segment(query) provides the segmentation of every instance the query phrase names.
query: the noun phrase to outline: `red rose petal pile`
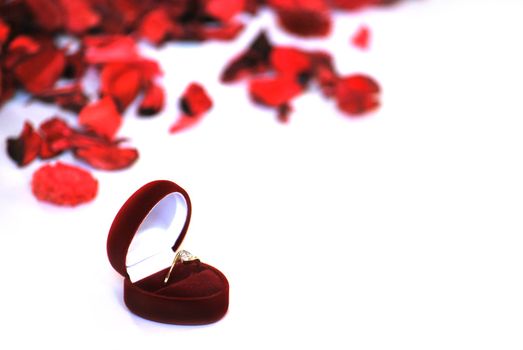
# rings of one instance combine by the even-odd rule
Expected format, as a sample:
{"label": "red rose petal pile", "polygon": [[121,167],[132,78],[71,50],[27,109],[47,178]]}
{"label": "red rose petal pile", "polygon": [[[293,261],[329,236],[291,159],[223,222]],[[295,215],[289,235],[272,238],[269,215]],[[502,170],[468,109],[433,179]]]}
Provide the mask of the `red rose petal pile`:
{"label": "red rose petal pile", "polygon": [[340,111],[349,115],[358,116],[376,109],[379,105],[378,97],[380,92],[380,88],[377,82],[370,77],[361,74],[344,76],[338,74],[334,66],[332,57],[328,53],[321,51],[307,51],[295,47],[275,46],[269,42],[266,34],[262,31],[245,52],[233,59],[221,74],[221,81],[225,83],[231,83],[245,78],[249,79],[249,94],[254,102],[277,110],[279,120],[283,122],[288,121],[292,107],[291,103],[293,99],[310,89],[313,85],[317,86],[323,95],[327,98],[334,98]]}
{"label": "red rose petal pile", "polygon": [[[154,76],[160,72],[153,62],[140,58],[134,46],[136,40],[144,39],[156,45],[173,40],[194,41],[234,39],[245,26],[240,20],[242,13],[254,14],[262,7],[267,7],[275,11],[279,22],[283,28],[293,34],[306,37],[320,37],[329,34],[332,20],[330,14],[332,10],[353,11],[364,7],[391,5],[402,0],[192,0],[174,1],[152,0],[55,0],[12,0],[0,2],[0,87],[0,104],[9,99],[17,88],[21,87],[42,100],[54,102],[61,106],[67,106],[76,111],[87,102],[79,89],[72,84],[64,90],[55,86],[58,79],[65,78],[78,82],[90,65],[97,65],[102,72],[102,94],[113,94],[120,109],[124,109],[140,91],[146,90],[144,114],[149,115],[158,109],[162,98],[157,86],[152,88]],[[57,47],[54,38],[65,33],[80,40],[79,48]]]}
{"label": "red rose petal pile", "polygon": [[74,206],[88,202],[95,198],[98,188],[98,182],[86,171],[76,167],[57,162],[57,163],[44,165],[33,174],[32,183],[32,191],[36,198],[42,201],[64,206]]}
{"label": "red rose petal pile", "polygon": [[[36,159],[52,159],[69,150],[78,159],[97,169],[112,170],[123,169],[133,164],[138,158],[137,149],[122,147],[117,135],[123,121],[122,114],[138,98],[137,114],[143,117],[154,116],[162,111],[166,99],[164,90],[157,80],[163,75],[157,63],[141,56],[135,42],[143,39],[156,46],[171,41],[232,40],[241,32],[249,15],[255,15],[260,8],[268,8],[275,12],[278,24],[285,30],[301,37],[319,37],[328,35],[332,27],[331,11],[351,11],[370,6],[390,5],[402,0],[183,0],[177,1],[149,0],[0,0],[0,106],[13,97],[17,90],[24,90],[36,99],[78,114],[77,125],[72,126],[56,116],[36,128],[26,121],[20,136],[7,139],[7,153],[21,167]],[[248,49],[227,66],[221,78],[226,83],[248,78],[250,96],[256,102],[276,109],[280,120],[286,121],[292,109],[291,100],[313,87],[318,87],[324,96],[333,98],[342,112],[358,115],[378,107],[379,86],[373,79],[362,75],[342,76],[337,73],[329,53],[272,45],[262,32]],[[181,114],[169,131],[176,132],[195,125],[212,106],[213,102],[201,84],[193,83],[185,91],[179,102]],[[100,82],[97,96],[89,96],[82,87],[83,78],[88,70],[96,70]],[[354,42],[363,47],[366,41],[363,33]],[[58,166],[53,171],[69,173]],[[71,204],[67,199],[56,203]]]}
{"label": "red rose petal pile", "polygon": [[67,151],[71,151],[75,157],[97,169],[106,170],[119,170],[131,166],[138,158],[137,149],[121,147],[121,140],[114,140],[92,132],[74,129],[61,119],[56,116],[43,122],[36,131],[30,122],[25,122],[24,128],[21,134],[15,138],[7,138],[7,150],[10,157],[20,166],[25,166],[38,157],[45,160],[53,158]]}

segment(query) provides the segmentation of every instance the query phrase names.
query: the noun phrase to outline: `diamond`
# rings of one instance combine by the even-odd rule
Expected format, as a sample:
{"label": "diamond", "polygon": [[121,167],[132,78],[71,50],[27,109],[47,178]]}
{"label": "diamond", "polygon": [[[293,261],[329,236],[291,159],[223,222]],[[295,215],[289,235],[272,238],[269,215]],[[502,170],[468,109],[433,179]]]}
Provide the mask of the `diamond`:
{"label": "diamond", "polygon": [[182,250],[177,253],[177,254],[182,262],[187,262],[195,260],[198,260],[198,258],[189,252],[185,250]]}
{"label": "diamond", "polygon": [[172,264],[169,270],[167,275],[164,280],[164,284],[168,284],[166,283],[168,282],[174,267],[178,262],[183,262],[181,263],[188,262],[198,260],[199,260],[198,257],[197,257],[193,255],[189,252],[185,250],[181,250],[176,253],[176,254]]}

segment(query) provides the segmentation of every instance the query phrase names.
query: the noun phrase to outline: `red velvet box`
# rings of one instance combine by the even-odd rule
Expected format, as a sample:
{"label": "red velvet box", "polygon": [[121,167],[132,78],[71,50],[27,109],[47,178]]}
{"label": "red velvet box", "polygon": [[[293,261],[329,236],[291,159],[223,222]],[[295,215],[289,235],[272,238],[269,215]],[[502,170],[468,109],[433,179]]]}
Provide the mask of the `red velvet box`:
{"label": "red velvet box", "polygon": [[[158,241],[165,244],[171,260],[181,244],[188,230],[191,214],[191,203],[187,192],[175,183],[161,180],[147,184],[134,193],[125,203],[116,216],[110,229],[107,244],[107,251],[111,266],[124,277],[124,301],[130,311],[146,319],[164,323],[190,325],[207,324],[217,321],[223,317],[228,310],[229,288],[227,279],[219,270],[198,260],[177,263],[174,267],[170,279],[165,283],[163,282],[171,267],[167,264],[162,265],[163,269],[136,280],[131,277],[130,271],[159,255],[148,246],[149,252],[143,257],[143,248],[138,255],[130,247],[156,237],[162,238]],[[179,225],[179,231],[173,228]],[[169,248],[173,241],[174,245]]]}

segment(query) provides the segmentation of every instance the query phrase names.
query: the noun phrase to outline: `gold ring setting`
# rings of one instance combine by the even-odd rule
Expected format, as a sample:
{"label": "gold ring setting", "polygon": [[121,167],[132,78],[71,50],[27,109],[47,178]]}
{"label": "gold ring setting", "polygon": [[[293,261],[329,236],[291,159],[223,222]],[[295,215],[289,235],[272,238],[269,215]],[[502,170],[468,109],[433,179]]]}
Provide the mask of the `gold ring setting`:
{"label": "gold ring setting", "polygon": [[184,263],[198,260],[200,259],[186,250],[181,250],[176,253],[173,261],[167,275],[164,280],[164,284],[168,284],[167,283],[176,264],[179,262]]}

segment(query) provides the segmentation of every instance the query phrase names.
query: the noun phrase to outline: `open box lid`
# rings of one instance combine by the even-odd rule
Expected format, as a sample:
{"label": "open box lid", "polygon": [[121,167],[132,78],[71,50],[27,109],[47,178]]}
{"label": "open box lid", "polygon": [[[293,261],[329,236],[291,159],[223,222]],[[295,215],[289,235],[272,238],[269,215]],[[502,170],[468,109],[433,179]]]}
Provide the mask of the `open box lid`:
{"label": "open box lid", "polygon": [[133,282],[170,265],[176,251],[180,246],[188,230],[191,214],[191,205],[189,197],[186,191],[172,181],[159,180],[148,183],[134,193],[124,204],[117,214],[110,229],[107,242],[107,252],[110,263],[116,271]]}

